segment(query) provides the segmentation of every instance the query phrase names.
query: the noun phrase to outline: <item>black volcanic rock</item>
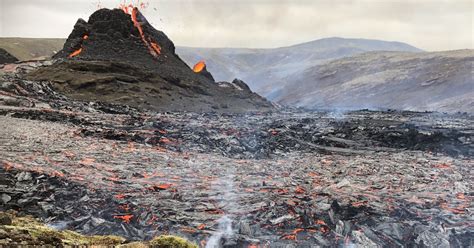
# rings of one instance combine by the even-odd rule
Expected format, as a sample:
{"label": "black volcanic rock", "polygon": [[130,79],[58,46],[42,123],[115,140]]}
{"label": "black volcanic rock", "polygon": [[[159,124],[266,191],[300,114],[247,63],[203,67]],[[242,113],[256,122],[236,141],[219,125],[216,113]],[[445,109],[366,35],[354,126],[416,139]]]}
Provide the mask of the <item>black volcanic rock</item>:
{"label": "black volcanic rock", "polygon": [[2,48],[0,48],[0,64],[4,64],[17,62],[18,60],[17,58],[12,55]]}
{"label": "black volcanic rock", "polygon": [[251,91],[249,87],[245,82],[241,80],[236,78],[236,80],[235,78],[232,82],[232,84],[234,84],[241,88],[242,90]]}
{"label": "black volcanic rock", "polygon": [[[149,49],[142,39],[139,30],[134,24],[130,15],[124,12],[120,9],[100,9],[91,15],[88,22],[81,19],[77,21],[62,50],[53,57],[66,59],[75,51],[82,48],[82,52],[72,59],[87,60],[117,60],[129,63],[133,65],[155,70],[159,73],[164,73],[169,74],[171,70],[176,73],[192,78],[195,76],[189,68],[175,53],[175,47],[173,43],[164,33],[153,28],[139,11],[137,11],[137,21],[139,22],[146,37],[160,46],[162,53],[155,57],[150,53]],[[87,35],[87,39],[83,38]]]}
{"label": "black volcanic rock", "polygon": [[54,56],[56,62],[51,66],[41,68],[29,74],[28,78],[32,80],[43,80],[52,82],[54,88],[73,98],[88,101],[101,101],[129,105],[135,107],[160,111],[229,112],[265,111],[273,109],[273,105],[264,98],[250,91],[244,91],[234,87],[228,87],[214,82],[212,75],[205,69],[197,73],[187,66],[176,54],[173,42],[162,32],[155,29],[150,25],[139,11],[135,9],[135,14],[130,15],[119,9],[101,9],[92,14],[87,22],[79,19],[61,51]]}

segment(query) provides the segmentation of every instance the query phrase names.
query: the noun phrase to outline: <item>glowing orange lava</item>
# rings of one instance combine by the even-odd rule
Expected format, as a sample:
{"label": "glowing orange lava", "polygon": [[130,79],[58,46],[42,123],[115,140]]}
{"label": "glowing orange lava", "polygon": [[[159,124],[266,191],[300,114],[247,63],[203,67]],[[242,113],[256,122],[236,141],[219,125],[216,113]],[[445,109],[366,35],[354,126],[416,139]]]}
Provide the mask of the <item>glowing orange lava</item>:
{"label": "glowing orange lava", "polygon": [[[71,53],[68,57],[70,58],[74,57],[78,55],[83,51],[83,47],[82,43],[81,44],[80,48]],[[84,34],[83,37],[82,42],[85,40],[86,40],[90,37],[86,34]]]}
{"label": "glowing orange lava", "polygon": [[[161,55],[161,48],[157,43],[147,40],[143,31],[143,29],[140,22],[138,21],[137,16],[139,12],[138,8],[134,6],[131,13],[131,17],[134,25],[138,30],[141,38],[143,42],[147,47],[150,53],[151,54],[155,57],[157,57],[160,53]],[[128,7],[124,9],[122,9],[125,13],[129,14],[128,9],[130,8]]]}
{"label": "glowing orange lava", "polygon": [[162,53],[161,52],[161,48],[158,44],[154,42],[150,42],[150,44],[154,51],[158,54]]}
{"label": "glowing orange lava", "polygon": [[113,218],[117,219],[121,219],[124,223],[130,223],[133,217],[133,215],[124,215],[122,216],[114,216]]}
{"label": "glowing orange lava", "polygon": [[132,21],[134,26],[138,29],[140,36],[140,37],[152,56],[156,57],[161,54],[161,47],[156,42],[152,41],[150,37],[146,37],[141,24],[137,17],[139,12],[138,5],[140,9],[145,9],[148,5],[148,3],[144,3],[140,1],[136,1],[136,3],[135,4],[131,3],[127,4],[124,0],[123,3],[119,5],[119,9],[120,9],[125,13],[131,16]]}
{"label": "glowing orange lava", "polygon": [[82,47],[73,52],[67,57],[71,58],[74,57],[78,55],[82,52]]}
{"label": "glowing orange lava", "polygon": [[202,71],[206,66],[205,62],[201,60],[202,61],[200,61],[194,65],[193,70],[196,73],[198,73]]}

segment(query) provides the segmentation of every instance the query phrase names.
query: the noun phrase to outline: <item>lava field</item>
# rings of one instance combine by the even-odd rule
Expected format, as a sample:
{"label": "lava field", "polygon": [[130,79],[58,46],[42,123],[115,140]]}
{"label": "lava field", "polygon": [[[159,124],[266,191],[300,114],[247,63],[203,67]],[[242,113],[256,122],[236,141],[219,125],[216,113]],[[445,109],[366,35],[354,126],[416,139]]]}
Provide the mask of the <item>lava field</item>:
{"label": "lava field", "polygon": [[[238,79],[228,82],[216,82],[201,59],[192,69],[176,54],[174,43],[161,31],[155,29],[141,13],[138,7],[123,6],[117,9],[99,9],[87,20],[79,19],[63,47],[51,60],[14,62],[0,66],[0,212],[32,215],[53,229],[74,231],[87,235],[117,235],[126,239],[126,244],[136,241],[146,241],[163,234],[181,236],[202,247],[466,247],[473,247],[473,152],[474,116],[464,113],[447,114],[430,112],[384,111],[311,111],[281,107],[254,93],[246,83]],[[0,245],[15,245],[4,232],[0,228]]]}
{"label": "lava field", "polygon": [[54,228],[74,230],[84,234],[113,234],[125,237],[128,241],[149,239],[156,235],[166,233],[182,236],[202,246],[245,247],[420,247],[468,247],[473,245],[473,142],[474,117],[464,114],[450,114],[389,111],[313,112],[291,109],[241,114],[169,112],[157,112],[102,102],[73,100],[54,90],[49,82],[24,80],[22,74],[48,62],[29,62],[4,68],[0,84],[0,211],[12,210],[35,216]]}

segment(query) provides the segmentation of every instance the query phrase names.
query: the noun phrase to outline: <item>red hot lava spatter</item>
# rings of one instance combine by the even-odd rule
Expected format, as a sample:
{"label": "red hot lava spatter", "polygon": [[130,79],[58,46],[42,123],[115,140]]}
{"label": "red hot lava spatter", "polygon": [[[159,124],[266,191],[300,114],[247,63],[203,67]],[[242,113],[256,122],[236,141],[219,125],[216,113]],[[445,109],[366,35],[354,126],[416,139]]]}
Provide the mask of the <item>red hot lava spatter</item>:
{"label": "red hot lava spatter", "polygon": [[130,15],[132,12],[134,8],[138,8],[141,10],[142,10],[146,9],[149,5],[149,3],[140,1],[141,0],[132,1],[128,0],[128,4],[126,0],[123,0],[119,7],[121,9],[126,13]]}

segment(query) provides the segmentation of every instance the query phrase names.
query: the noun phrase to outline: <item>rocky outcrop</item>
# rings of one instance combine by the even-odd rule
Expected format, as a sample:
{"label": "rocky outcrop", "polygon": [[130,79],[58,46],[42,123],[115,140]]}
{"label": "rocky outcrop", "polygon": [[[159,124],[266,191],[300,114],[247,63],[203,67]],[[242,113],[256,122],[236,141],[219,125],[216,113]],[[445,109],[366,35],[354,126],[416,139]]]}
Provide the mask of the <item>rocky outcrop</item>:
{"label": "rocky outcrop", "polygon": [[13,63],[18,61],[18,59],[6,51],[5,49],[1,48],[0,49],[0,64],[4,64]]}
{"label": "rocky outcrop", "polygon": [[214,82],[212,75],[206,69],[195,72],[183,62],[175,52],[175,47],[173,43],[164,33],[153,28],[139,11],[135,8],[126,11],[119,9],[101,9],[92,14],[87,22],[79,19],[64,45],[63,49],[53,57],[58,61],[51,66],[42,68],[30,74],[28,79],[53,82],[53,87],[73,98],[88,101],[94,100],[129,105],[135,107],[159,111],[232,112],[263,111],[271,110],[274,106],[265,99],[250,91],[241,91],[234,88],[225,88]]}
{"label": "rocky outcrop", "polygon": [[194,73],[175,53],[175,47],[172,41],[162,32],[152,27],[141,13],[135,9],[134,14],[128,14],[120,9],[100,9],[91,15],[87,22],[80,18],[75,25],[73,30],[66,41],[62,50],[53,57],[72,60],[101,61],[118,61],[130,64],[137,67],[152,70],[161,75],[173,75],[185,79],[201,81],[206,81]]}

